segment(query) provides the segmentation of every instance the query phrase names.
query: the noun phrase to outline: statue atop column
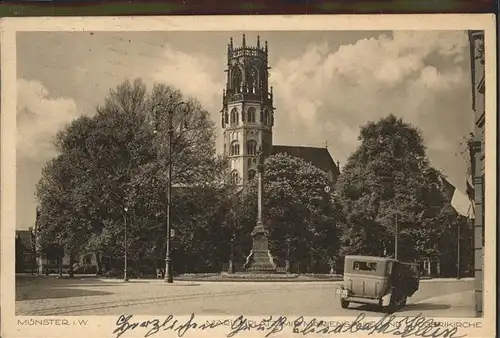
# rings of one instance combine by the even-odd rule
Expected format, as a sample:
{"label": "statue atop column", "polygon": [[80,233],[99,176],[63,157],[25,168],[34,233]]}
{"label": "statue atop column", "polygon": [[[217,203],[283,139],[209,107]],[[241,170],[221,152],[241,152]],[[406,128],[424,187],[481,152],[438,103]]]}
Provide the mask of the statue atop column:
{"label": "statue atop column", "polygon": [[268,239],[269,233],[267,227],[264,223],[262,215],[263,215],[263,204],[264,182],[264,164],[265,156],[261,147],[258,153],[257,175],[258,181],[258,199],[257,222],[251,234],[253,239],[253,243],[252,250],[247,258],[245,267],[248,271],[265,272],[271,273],[276,271],[276,266],[270,253],[268,246]]}

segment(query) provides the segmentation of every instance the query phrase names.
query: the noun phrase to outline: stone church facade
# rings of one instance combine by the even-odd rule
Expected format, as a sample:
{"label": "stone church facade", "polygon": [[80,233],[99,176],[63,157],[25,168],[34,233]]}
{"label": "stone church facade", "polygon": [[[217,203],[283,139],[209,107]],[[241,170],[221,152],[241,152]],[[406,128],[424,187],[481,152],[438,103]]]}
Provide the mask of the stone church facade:
{"label": "stone church facade", "polygon": [[227,78],[226,87],[223,91],[222,99],[221,122],[223,131],[224,147],[224,154],[229,160],[231,171],[231,179],[233,183],[243,186],[256,175],[258,154],[260,150],[265,155],[282,153],[301,158],[326,172],[332,184],[334,184],[340,172],[338,165],[332,158],[327,148],[277,145],[273,145],[273,129],[275,122],[275,108],[273,104],[273,88],[269,86],[268,45],[266,41],[262,47],[258,36],[256,46],[247,45],[244,33],[241,47],[235,47],[231,37],[227,52]]}

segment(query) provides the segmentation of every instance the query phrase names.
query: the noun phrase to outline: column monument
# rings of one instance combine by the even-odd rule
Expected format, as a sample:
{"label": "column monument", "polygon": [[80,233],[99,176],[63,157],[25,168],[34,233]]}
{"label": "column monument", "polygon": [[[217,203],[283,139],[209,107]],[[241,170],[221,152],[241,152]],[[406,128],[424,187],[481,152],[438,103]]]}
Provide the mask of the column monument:
{"label": "column monument", "polygon": [[267,226],[263,223],[263,196],[264,186],[263,182],[264,164],[264,153],[260,147],[258,157],[257,173],[258,185],[258,201],[257,222],[251,234],[253,239],[252,249],[246,260],[245,267],[246,270],[251,272],[272,273],[276,272],[276,266],[268,247],[268,238],[269,234]]}

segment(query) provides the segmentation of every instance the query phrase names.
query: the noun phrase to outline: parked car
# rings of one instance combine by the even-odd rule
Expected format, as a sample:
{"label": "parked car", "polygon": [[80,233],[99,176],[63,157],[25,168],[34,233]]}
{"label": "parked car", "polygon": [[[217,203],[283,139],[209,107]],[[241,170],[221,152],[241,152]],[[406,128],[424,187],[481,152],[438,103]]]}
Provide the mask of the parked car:
{"label": "parked car", "polygon": [[336,292],[342,308],[348,308],[350,303],[367,304],[377,305],[386,312],[392,313],[405,306],[408,298],[412,296],[418,289],[420,280],[420,275],[416,265],[408,263],[404,263],[392,258],[368,256],[346,256],[344,267],[344,278],[340,288]]}

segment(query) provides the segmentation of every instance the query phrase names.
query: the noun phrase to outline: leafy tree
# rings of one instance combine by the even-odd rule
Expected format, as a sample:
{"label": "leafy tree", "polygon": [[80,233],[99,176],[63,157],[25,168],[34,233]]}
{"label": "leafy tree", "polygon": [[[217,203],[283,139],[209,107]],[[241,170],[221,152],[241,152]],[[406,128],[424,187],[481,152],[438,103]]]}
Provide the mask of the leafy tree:
{"label": "leafy tree", "polygon": [[[270,234],[270,250],[281,264],[288,256],[287,241],[290,241],[290,258],[301,271],[329,271],[331,258],[335,256],[338,248],[338,226],[342,219],[340,212],[333,195],[324,188],[330,184],[326,173],[300,158],[294,157],[284,154],[275,154],[265,159],[264,183],[264,213],[263,217],[269,228]],[[255,179],[249,186],[244,200],[242,226],[245,233],[249,234],[256,221],[256,199],[257,189]]]}
{"label": "leafy tree", "polygon": [[396,231],[398,239],[398,258],[405,260],[436,257],[439,253],[439,243],[444,233],[447,215],[443,211],[449,204],[444,193],[440,172],[430,166],[420,133],[415,127],[392,115],[375,122],[371,122],[362,127],[359,138],[361,144],[355,152],[350,155],[338,180],[336,189],[346,218],[346,222],[343,231],[342,254],[394,255]]}
{"label": "leafy tree", "polygon": [[[127,253],[132,262],[163,258],[162,252],[165,235],[164,227],[166,196],[166,188],[169,178],[173,186],[183,186],[214,189],[223,163],[215,155],[215,133],[213,124],[207,117],[207,113],[195,99],[187,99],[188,106],[179,104],[183,99],[181,92],[171,87],[158,84],[148,93],[144,84],[138,79],[132,83],[126,81],[110,92],[103,105],[97,107],[97,114],[92,117],[79,117],[57,135],[56,146],[60,155],[47,163],[43,170],[41,179],[37,187],[37,197],[40,203],[40,230],[43,247],[49,247],[52,242],[58,242],[72,258],[85,253],[94,253],[101,271],[101,258],[105,257],[108,265],[123,264],[125,220],[128,227]],[[185,207],[194,194],[185,195],[184,205],[174,198],[172,211],[174,219],[189,218],[191,213]],[[207,210],[210,198],[196,200],[199,208]],[[167,171],[170,163],[172,167],[172,177],[168,178]],[[172,115],[172,133],[169,133],[168,122]],[[170,139],[172,144],[172,154],[167,146]]]}

